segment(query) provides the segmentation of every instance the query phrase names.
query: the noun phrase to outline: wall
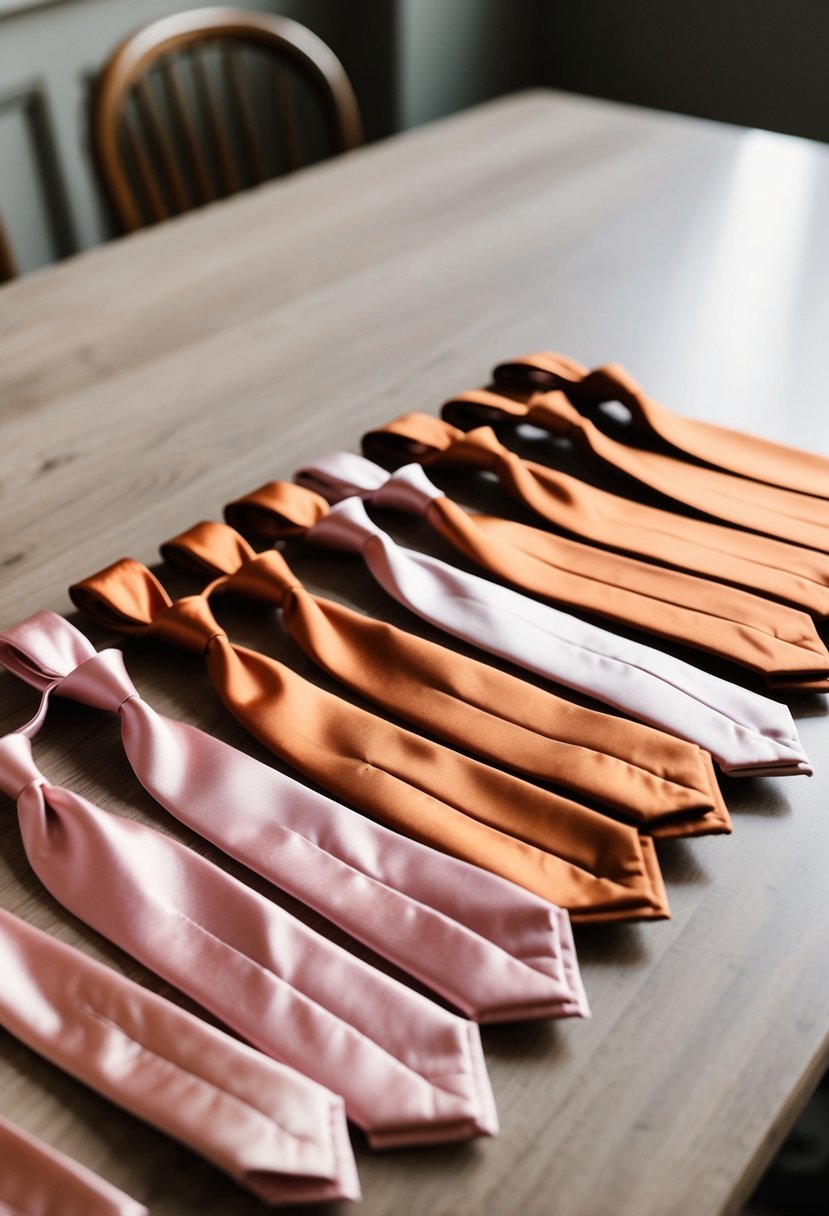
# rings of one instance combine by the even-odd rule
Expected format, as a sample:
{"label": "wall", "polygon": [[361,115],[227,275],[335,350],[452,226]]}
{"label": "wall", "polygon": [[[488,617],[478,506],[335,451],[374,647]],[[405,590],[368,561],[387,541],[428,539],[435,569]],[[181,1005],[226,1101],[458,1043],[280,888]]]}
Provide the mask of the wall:
{"label": "wall", "polygon": [[829,4],[822,0],[660,0],[538,0],[545,50],[542,81],[564,89],[829,141]]}
{"label": "wall", "polygon": [[[373,0],[237,0],[241,5],[284,13],[303,22],[321,36],[341,58],[356,88],[368,138],[375,139],[515,89],[541,84],[662,108],[829,140],[829,2],[821,0],[647,0]],[[134,27],[187,6],[188,0],[0,0],[0,204],[21,269],[28,270],[106,239],[112,230],[96,184],[88,146],[88,103],[92,79],[114,45]]]}
{"label": "wall", "polygon": [[537,13],[536,0],[406,0],[398,5],[397,53],[399,62],[398,97],[398,125],[403,128],[421,124],[493,97],[535,84],[538,73],[535,33]]}

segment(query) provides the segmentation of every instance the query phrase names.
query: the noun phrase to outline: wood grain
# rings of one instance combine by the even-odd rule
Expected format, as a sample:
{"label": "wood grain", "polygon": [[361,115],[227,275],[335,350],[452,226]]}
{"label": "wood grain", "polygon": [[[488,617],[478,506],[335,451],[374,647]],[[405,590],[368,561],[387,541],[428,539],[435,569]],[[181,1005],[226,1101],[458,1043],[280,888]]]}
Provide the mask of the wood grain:
{"label": "wood grain", "polygon": [[[510,99],[257,189],[10,285],[0,292],[0,627],[45,607],[69,612],[66,584],[127,553],[153,564],[159,543],[200,518],[218,517],[222,503],[336,446],[356,447],[362,431],[408,409],[436,410],[450,392],[482,382],[496,360],[547,345],[590,363],[622,360],[657,398],[688,411],[829,452],[829,413],[821,405],[827,324],[829,152],[815,144],[555,94],[535,93]],[[483,1035],[503,1128],[498,1140],[437,1151],[371,1154],[357,1144],[367,1215],[704,1216],[737,1211],[829,1061],[829,817],[829,727],[824,697],[794,707],[815,778],[729,782],[725,791],[736,823],[733,838],[665,843],[660,850],[674,914],[666,925],[582,929],[578,945],[595,1017],[589,1023],[488,1028]],[[0,1035],[0,1109],[149,1204],[154,1216],[251,1216],[264,1208],[203,1164]],[[111,720],[67,704],[57,708],[36,749],[44,770],[114,810],[139,817],[216,856],[162,814],[128,773]],[[26,867],[10,802],[2,800],[0,902],[164,992],[164,987],[57,907]],[[128,647],[129,670],[157,708],[179,714],[262,756],[211,697],[204,672],[191,656],[152,655],[137,644]],[[301,574],[315,587],[416,629],[344,558],[325,563],[310,553],[295,558]],[[269,617],[226,610],[235,637],[289,656]],[[2,726],[12,729],[32,710],[35,698],[2,674]]]}

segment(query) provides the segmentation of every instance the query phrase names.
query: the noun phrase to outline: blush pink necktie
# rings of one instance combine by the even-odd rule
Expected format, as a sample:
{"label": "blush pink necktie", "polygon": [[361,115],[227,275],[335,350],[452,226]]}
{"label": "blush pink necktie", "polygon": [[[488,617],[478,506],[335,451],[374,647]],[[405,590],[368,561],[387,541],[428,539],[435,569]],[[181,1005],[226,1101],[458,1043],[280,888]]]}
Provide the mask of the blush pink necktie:
{"label": "blush pink necktie", "polygon": [[[647,727],[583,708],[506,673],[307,591],[276,549],[255,554],[240,534],[226,524],[203,522],[161,546],[165,558],[212,580],[210,596],[238,596],[279,608],[285,629],[307,655],[338,680],[388,711],[436,737],[511,770],[584,796],[644,825],[656,837],[729,831],[730,822],[707,752]],[[269,531],[268,486],[227,508],[227,512],[260,535]]]}
{"label": "blush pink necktie", "polygon": [[[265,1202],[277,1204],[360,1198],[360,1191],[341,1098],[298,1073],[274,1061],[69,946],[0,909],[0,1025],[34,1051],[119,1106],[200,1153]],[[30,1176],[20,1179],[19,1199],[42,1198],[50,1179]],[[68,1206],[36,1207],[32,1215],[71,1212],[69,1191],[62,1196]],[[6,1174],[0,1186],[0,1198],[17,1183]]]}
{"label": "blush pink necktie", "polygon": [[0,739],[0,789],[15,800],[27,860],[51,894],[73,913],[200,1004],[259,1049],[344,1097],[347,1113],[378,1147],[454,1140],[497,1131],[497,1122],[476,1025],[448,1012],[348,953],[194,852],[143,824],[108,814],[74,793],[46,781],[33,762],[30,740],[19,732]]}
{"label": "blush pink necktie", "polygon": [[463,429],[480,424],[508,421],[532,424],[572,441],[580,455],[595,468],[623,473],[640,496],[643,488],[661,494],[666,501],[701,512],[710,519],[826,553],[829,549],[829,501],[755,482],[649,449],[628,447],[598,428],[591,420],[583,416],[563,392],[536,393],[526,404],[485,390],[459,394],[442,407],[442,417]]}
{"label": "blush pink necktie", "polygon": [[[515,454],[502,444],[491,426],[478,426],[466,433],[446,421],[421,413],[411,412],[362,437],[365,455],[391,469],[415,461],[427,467],[457,473],[494,475],[506,493],[561,532],[583,539],[602,549],[640,557],[654,564],[700,575],[800,607],[817,618],[829,617],[829,559],[813,550],[705,520],[692,518],[609,492],[569,474]],[[489,407],[479,406],[483,418],[489,416]],[[504,531],[510,530],[510,520],[500,521]],[[495,531],[499,521],[491,519],[488,526]],[[550,538],[551,550],[555,550],[556,538]],[[539,556],[547,556],[547,550],[541,546]]]}
{"label": "blush pink necktie", "polygon": [[731,775],[786,775],[812,772],[788,708],[645,645],[620,637],[498,585],[395,543],[367,514],[361,499],[352,497],[330,508],[322,497],[297,485],[280,490],[287,535],[297,535],[297,520],[315,512],[318,521],[306,533],[307,543],[359,555],[381,586],[397,601],[442,630],[561,684],[568,686],[701,746]]}
{"label": "blush pink necktie", "polygon": [[421,840],[507,878],[584,919],[651,919],[667,916],[667,901],[653,841],[636,830],[566,798],[538,788],[399,727],[312,684],[283,663],[232,642],[215,619],[204,594],[187,596],[173,604],[152,572],[130,559],[123,559],[69,589],[75,604],[105,626],[130,634],[141,634],[204,655],[211,684],[230,712],[266,746],[330,793]]}
{"label": "blush pink necktie", "polygon": [[756,481],[824,499],[829,497],[829,458],[765,439],[758,436],[678,415],[648,396],[625,368],[615,363],[590,370],[567,356],[545,351],[498,365],[493,371],[495,381],[507,389],[526,391],[561,389],[580,407],[593,411],[606,402],[618,401],[629,409],[630,418],[623,432],[636,443],[656,441],[662,448],[684,459],[690,459]]}
{"label": "blush pink necktie", "polygon": [[146,1208],[91,1171],[0,1116],[0,1216],[45,1216],[50,1213],[62,1216],[150,1216]]}
{"label": "blush pink necktie", "polygon": [[478,1022],[588,1013],[567,914],[517,886],[390,831],[195,728],[160,715],[139,697],[117,650],[98,652],[67,620],[44,611],[0,635],[0,664],[35,687],[118,714],[126,755],[139,781],[171,814],[252,869],[308,905],[451,1001]]}
{"label": "blush pink necktie", "polygon": [[422,518],[467,558],[501,581],[560,605],[605,618],[641,632],[697,648],[761,674],[773,688],[821,691],[829,688],[829,655],[808,615],[751,594],[688,575],[661,569],[628,557],[602,552],[579,542],[551,536],[526,525],[467,513],[432,484],[419,464],[406,465],[391,475],[365,458],[340,451],[317,460],[297,472],[294,480],[334,503],[355,494],[379,509],[391,509]]}

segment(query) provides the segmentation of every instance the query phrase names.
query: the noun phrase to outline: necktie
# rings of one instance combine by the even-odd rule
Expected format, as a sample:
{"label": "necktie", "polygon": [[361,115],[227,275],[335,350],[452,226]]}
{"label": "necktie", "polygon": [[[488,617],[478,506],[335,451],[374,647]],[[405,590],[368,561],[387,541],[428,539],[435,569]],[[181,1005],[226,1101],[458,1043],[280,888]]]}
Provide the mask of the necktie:
{"label": "necktie", "polygon": [[[108,1099],[206,1157],[267,1203],[285,1203],[361,1197],[346,1125],[342,1099],[303,1076],[275,1062],[78,951],[0,909],[0,1024],[27,1046]],[[37,1194],[40,1178],[21,1178],[20,1199]],[[35,1208],[36,1212],[65,1212],[67,1207]],[[11,1185],[6,1174],[0,1187]]]}
{"label": "necktie", "polygon": [[310,684],[289,668],[261,654],[232,644],[213,616],[204,595],[184,597],[174,605],[149,570],[127,558],[70,589],[75,604],[109,627],[138,633],[205,654],[209,677],[224,704],[259,740],[329,792],[422,840],[511,880],[579,916],[594,919],[666,916],[665,892],[651,839],[641,838],[635,829],[407,732]]}
{"label": "necktie", "polygon": [[66,1216],[150,1216],[145,1207],[70,1158],[47,1145],[0,1116],[0,1212],[5,1216],[41,1216],[51,1212]]}
{"label": "necktie", "polygon": [[603,553],[590,546],[548,534],[522,524],[467,513],[432,484],[419,464],[406,465],[392,475],[360,456],[341,451],[316,461],[294,475],[297,483],[322,494],[330,503],[355,494],[380,509],[387,508],[423,518],[464,556],[507,584],[567,607],[573,607],[647,633],[692,646],[763,674],[772,687],[817,691],[829,688],[829,655],[808,615],[735,589],[614,554]]}
{"label": "necktie", "polygon": [[179,843],[137,822],[106,814],[73,792],[48,783],[34,765],[29,738],[17,733],[0,738],[0,789],[16,801],[21,834],[29,863],[52,895],[69,910],[188,995],[255,1046],[343,1097],[349,1117],[366,1130],[370,1143],[378,1146],[446,1141],[498,1130],[477,1028],[364,963]]}
{"label": "necktie", "polygon": [[[363,449],[370,458],[393,468],[415,460],[425,466],[457,471],[483,471],[495,475],[506,492],[556,528],[600,546],[746,588],[802,608],[819,618],[829,616],[829,559],[812,550],[701,519],[694,519],[614,494],[584,482],[571,475],[519,457],[502,444],[491,427],[482,425],[466,433],[445,421],[414,412],[364,436]],[[487,525],[494,531],[499,527],[494,520]],[[540,541],[536,551],[547,556]],[[489,416],[482,406],[481,418]]]}
{"label": "necktie", "polygon": [[279,887],[309,905],[438,992],[478,1021],[587,1013],[568,915],[515,885],[435,851],[372,822],[201,731],[158,714],[138,696],[117,650],[98,653],[69,622],[52,613],[40,613],[0,636],[0,663],[44,693],[51,691],[118,714],[126,754],[141,784],[174,816]]}
{"label": "necktie", "polygon": [[360,498],[351,497],[330,508],[323,498],[302,487],[280,486],[280,508],[289,534],[296,534],[296,518],[309,516],[311,498],[319,521],[305,533],[309,543],[359,555],[383,589],[404,606],[445,631],[545,677],[593,697],[709,750],[722,769],[734,775],[791,774],[811,772],[788,708],[642,644],[625,639],[431,557],[399,546],[370,519]]}
{"label": "necktie", "polygon": [[571,440],[581,455],[600,467],[623,473],[638,486],[658,493],[675,504],[701,512],[710,519],[826,553],[829,549],[829,501],[754,482],[717,470],[686,462],[661,452],[629,447],[615,440],[582,415],[562,391],[534,394],[526,404],[487,391],[464,392],[445,404],[441,414],[448,421],[463,428],[480,424],[509,421],[531,424]]}
{"label": "necktie", "polygon": [[[279,607],[284,628],[310,658],[353,690],[435,736],[533,778],[549,782],[602,803],[648,826],[654,836],[681,835],[728,831],[730,822],[706,752],[643,726],[576,706],[503,672],[310,593],[299,582],[281,554],[272,549],[256,555],[239,533],[224,524],[203,522],[161,547],[165,557],[214,580],[209,593],[241,596]],[[266,522],[266,488],[227,509],[229,513]]]}
{"label": "necktie", "polygon": [[506,389],[533,392],[539,390],[561,389],[580,407],[595,409],[605,402],[618,401],[628,408],[631,416],[626,431],[635,443],[656,441],[663,450],[750,479],[820,498],[829,498],[829,458],[710,423],[681,416],[650,398],[628,372],[620,364],[611,364],[591,371],[568,357],[545,351],[499,365],[494,372],[494,380]]}

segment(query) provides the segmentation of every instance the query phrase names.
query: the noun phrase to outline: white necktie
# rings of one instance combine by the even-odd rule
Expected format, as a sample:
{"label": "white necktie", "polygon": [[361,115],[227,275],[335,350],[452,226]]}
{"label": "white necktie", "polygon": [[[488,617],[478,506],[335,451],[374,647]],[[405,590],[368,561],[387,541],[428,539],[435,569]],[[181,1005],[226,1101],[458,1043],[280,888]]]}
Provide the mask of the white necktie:
{"label": "white necktie", "polygon": [[[784,706],[642,644],[618,636],[513,591],[397,544],[370,519],[361,500],[353,496],[332,507],[330,513],[306,533],[311,544],[361,554],[370,571],[387,593],[434,626],[538,674],[593,697],[650,724],[692,741],[709,751],[724,771],[737,775],[812,773],[789,710]],[[407,492],[417,493],[415,472]]]}

